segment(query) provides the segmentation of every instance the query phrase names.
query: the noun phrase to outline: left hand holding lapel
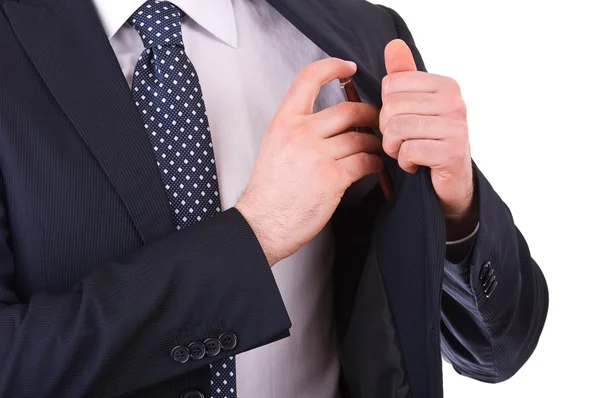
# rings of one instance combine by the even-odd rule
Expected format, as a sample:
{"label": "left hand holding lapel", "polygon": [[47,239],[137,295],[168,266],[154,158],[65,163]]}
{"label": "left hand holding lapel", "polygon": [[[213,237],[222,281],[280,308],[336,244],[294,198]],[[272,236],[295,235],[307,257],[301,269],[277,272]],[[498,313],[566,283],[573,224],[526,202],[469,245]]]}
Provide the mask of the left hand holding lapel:
{"label": "left hand holding lapel", "polygon": [[409,48],[402,40],[394,40],[387,45],[385,52],[387,74],[382,83],[382,99],[383,105],[380,115],[380,129],[383,135],[383,148],[388,155],[397,159],[400,167],[409,173],[415,173],[420,165],[430,167],[433,186],[440,200],[444,214],[447,220],[457,223],[470,217],[473,199],[473,175],[466,117],[466,108],[461,96],[459,85],[450,78],[418,71]]}

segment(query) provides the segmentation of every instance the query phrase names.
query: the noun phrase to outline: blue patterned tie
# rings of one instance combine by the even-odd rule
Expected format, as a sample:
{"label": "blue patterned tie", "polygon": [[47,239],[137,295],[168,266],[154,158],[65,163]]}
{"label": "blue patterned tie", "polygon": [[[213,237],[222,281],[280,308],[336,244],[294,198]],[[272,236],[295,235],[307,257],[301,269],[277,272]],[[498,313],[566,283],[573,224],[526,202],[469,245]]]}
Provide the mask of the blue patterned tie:
{"label": "blue patterned tie", "polygon": [[[209,126],[201,89],[194,67],[184,52],[179,8],[168,2],[150,0],[141,6],[128,21],[140,34],[145,48],[138,60],[134,73],[132,88],[134,100],[140,112],[150,139],[170,202],[174,220],[178,230],[213,216],[221,211],[216,168]],[[211,398],[236,398],[235,358],[230,357],[211,364]]]}

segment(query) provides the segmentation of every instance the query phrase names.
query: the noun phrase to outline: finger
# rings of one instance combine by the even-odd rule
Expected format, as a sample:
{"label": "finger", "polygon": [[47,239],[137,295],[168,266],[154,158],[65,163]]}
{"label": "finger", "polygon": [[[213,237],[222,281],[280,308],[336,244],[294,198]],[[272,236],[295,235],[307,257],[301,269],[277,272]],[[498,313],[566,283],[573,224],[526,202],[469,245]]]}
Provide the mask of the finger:
{"label": "finger", "polygon": [[379,109],[369,104],[363,103],[343,102],[325,109],[311,116],[310,122],[311,124],[311,131],[314,131],[321,136],[325,138],[333,136],[350,129],[353,127],[364,127],[377,128],[379,125]]}
{"label": "finger", "polygon": [[463,137],[468,130],[465,121],[458,120],[436,116],[409,115],[396,115],[392,117],[384,130],[382,130],[383,138],[383,148],[386,153],[393,158],[397,158],[400,147],[405,140],[423,139],[442,140]]}
{"label": "finger", "polygon": [[322,86],[336,79],[349,77],[355,74],[356,70],[356,64],[350,61],[345,61],[338,58],[328,58],[313,63],[303,68],[293,81],[285,96],[280,108],[280,112],[291,112],[295,114],[309,114],[313,112],[314,103]]}
{"label": "finger", "polygon": [[439,97],[440,94],[407,92],[394,93],[384,98],[383,106],[380,114],[379,127],[382,131],[386,129],[391,119],[397,115],[409,115],[438,116],[446,111],[447,105]]}
{"label": "finger", "polygon": [[384,54],[387,73],[389,74],[397,72],[415,71],[417,70],[415,62],[410,49],[404,41],[399,39],[397,39],[392,41],[386,46]]}
{"label": "finger", "polygon": [[379,172],[383,169],[383,161],[378,155],[361,152],[343,158],[337,161],[340,166],[343,167],[346,172],[347,180],[345,181],[347,186],[350,186],[353,182],[357,181],[367,175]]}
{"label": "finger", "polygon": [[330,149],[333,156],[337,160],[362,152],[374,154],[380,154],[382,151],[382,144],[379,138],[371,134],[356,132],[347,132],[327,139],[326,142]]}
{"label": "finger", "polygon": [[382,84],[382,98],[395,92],[426,92],[430,93],[441,92],[461,93],[460,88],[457,82],[451,78],[419,71],[411,71],[409,72],[400,72],[392,73],[384,77]]}
{"label": "finger", "polygon": [[404,170],[409,173],[415,173],[419,166],[425,166],[436,169],[447,163],[450,155],[450,148],[445,142],[437,140],[418,139],[405,141],[401,145],[398,156],[398,165]]}

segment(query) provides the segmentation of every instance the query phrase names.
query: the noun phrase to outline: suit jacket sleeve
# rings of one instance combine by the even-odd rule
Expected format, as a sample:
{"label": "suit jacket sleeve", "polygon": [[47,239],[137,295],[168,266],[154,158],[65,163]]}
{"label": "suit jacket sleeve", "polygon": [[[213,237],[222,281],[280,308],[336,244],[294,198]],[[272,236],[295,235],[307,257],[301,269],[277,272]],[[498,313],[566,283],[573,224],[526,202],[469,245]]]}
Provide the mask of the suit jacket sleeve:
{"label": "suit jacket sleeve", "polygon": [[485,382],[500,382],[514,375],[527,360],[535,349],[545,321],[548,308],[548,290],[543,274],[531,256],[526,241],[514,223],[510,211],[475,165],[474,169],[480,204],[480,227],[471,251],[465,260],[457,264],[446,260],[442,298],[442,350],[445,356],[459,373]]}
{"label": "suit jacket sleeve", "polygon": [[[144,247],[124,258],[107,264],[86,277],[69,291],[61,294],[39,293],[27,298],[20,297],[11,288],[11,281],[17,276],[18,262],[13,256],[6,212],[4,204],[0,206],[0,359],[0,397],[53,396],[78,397],[91,395],[115,396],[184,374],[229,355],[236,354],[287,336],[291,325],[271,271],[253,231],[238,211],[231,209],[211,219],[174,233]],[[204,335],[209,324],[215,329],[222,327],[238,336],[238,344],[235,349],[213,357],[181,364],[171,358],[171,350],[179,343],[178,336],[197,333],[197,338],[218,337]]]}
{"label": "suit jacket sleeve", "polygon": [[[479,230],[465,259],[457,264],[446,260],[441,304],[442,316],[442,336],[441,347],[444,355],[459,373],[485,382],[498,382],[508,379],[525,363],[535,349],[545,321],[548,307],[548,290],[543,274],[530,255],[526,241],[514,223],[510,211],[479,170],[474,166],[475,185],[478,190],[480,205],[480,221]],[[399,38],[403,39],[411,49],[419,70],[426,71],[425,65],[406,24],[398,14],[388,9],[394,17]]]}

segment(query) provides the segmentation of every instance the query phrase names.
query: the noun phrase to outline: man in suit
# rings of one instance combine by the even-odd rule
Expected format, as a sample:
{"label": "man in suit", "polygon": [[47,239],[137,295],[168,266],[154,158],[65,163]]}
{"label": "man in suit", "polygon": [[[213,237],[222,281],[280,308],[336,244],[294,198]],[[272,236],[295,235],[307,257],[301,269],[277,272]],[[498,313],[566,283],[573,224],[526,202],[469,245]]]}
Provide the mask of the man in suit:
{"label": "man in suit", "polygon": [[[546,318],[548,295],[545,282],[507,208],[470,159],[465,107],[456,81],[428,73],[403,20],[394,11],[359,0],[184,0],[160,1],[2,0],[0,19],[0,331],[0,397],[275,397],[441,397],[441,352],[461,374],[491,383],[511,377],[533,353]],[[365,103],[347,103],[336,80],[352,76]],[[373,174],[384,170],[390,175],[394,197],[385,200]],[[353,127],[378,127],[378,136],[356,132]]]}

